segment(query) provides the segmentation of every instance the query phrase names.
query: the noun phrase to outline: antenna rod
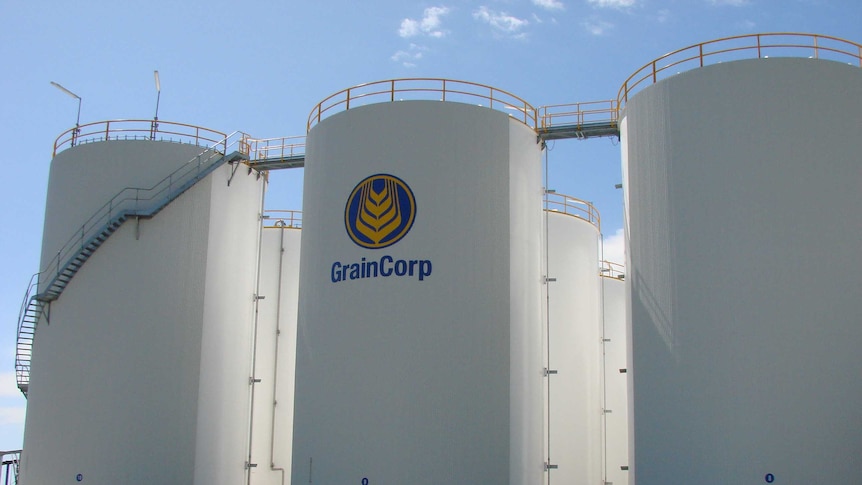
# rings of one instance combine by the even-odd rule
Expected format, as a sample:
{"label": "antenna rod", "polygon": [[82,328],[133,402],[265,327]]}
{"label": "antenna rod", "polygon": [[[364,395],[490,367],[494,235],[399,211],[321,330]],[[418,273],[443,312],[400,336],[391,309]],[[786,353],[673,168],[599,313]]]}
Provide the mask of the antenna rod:
{"label": "antenna rod", "polygon": [[82,98],[76,94],[72,92],[58,83],[51,81],[50,84],[54,86],[69,96],[78,100],[78,106],[75,129],[72,140],[71,145],[75,147],[76,140],[78,135],[80,131],[80,118],[81,106]]}
{"label": "antenna rod", "polygon": [[155,112],[154,119],[151,132],[151,139],[154,139],[157,131],[158,125],[158,114],[160,98],[160,81],[159,74],[158,70],[154,70],[154,74],[155,84],[157,92],[157,100]]}

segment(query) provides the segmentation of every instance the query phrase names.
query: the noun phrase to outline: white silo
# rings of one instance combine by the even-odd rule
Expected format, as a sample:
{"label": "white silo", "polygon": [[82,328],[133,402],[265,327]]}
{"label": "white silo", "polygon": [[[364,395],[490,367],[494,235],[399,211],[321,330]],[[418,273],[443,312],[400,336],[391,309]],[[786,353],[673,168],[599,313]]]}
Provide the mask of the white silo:
{"label": "white silo", "polygon": [[603,349],[604,353],[604,420],[603,425],[605,457],[604,457],[605,481],[616,485],[625,485],[629,483],[629,420],[628,345],[626,309],[627,298],[624,266],[613,262],[603,261],[601,265]]}
{"label": "white silo", "polygon": [[[543,477],[542,443],[541,250],[542,214],[541,148],[533,123],[534,111],[529,105],[492,88],[444,80],[430,89],[438,101],[422,100],[391,101],[412,96],[412,81],[388,81],[365,87],[365,92],[382,92],[386,102],[355,107],[364,90],[356,88],[331,98],[312,114],[315,124],[307,138],[297,351],[292,483],[539,484]],[[458,92],[477,92],[472,104],[450,102]],[[330,104],[343,110],[319,121]]]}
{"label": "white silo", "polygon": [[[621,122],[627,208],[633,380],[634,476],[638,485],[693,482],[708,484],[747,483],[858,483],[862,442],[862,324],[859,245],[862,240],[862,187],[860,181],[862,106],[862,74],[859,45],[804,35],[773,38],[762,35],[749,37],[746,51],[739,51],[740,41],[702,45],[681,53],[711,64],[711,58],[696,54],[731,47],[745,59],[708,65],[658,81],[626,99]],[[789,55],[813,58],[780,58],[789,46],[806,44],[812,47],[791,49]],[[672,59],[661,59],[646,70],[671,63]]]}
{"label": "white silo", "polygon": [[[177,133],[186,125],[160,124],[178,143],[150,140],[115,140],[117,136],[128,137],[133,123],[110,122],[99,125],[92,136],[102,137],[82,144],[91,126],[85,127],[75,146],[58,153],[52,161],[46,212],[40,297],[47,302],[36,329],[20,479],[28,483],[238,483],[246,473],[251,320],[254,307],[259,218],[265,180],[232,163],[218,164],[238,146],[221,143],[205,151],[198,127],[185,136]],[[58,297],[50,282],[56,273],[53,257],[59,252],[61,273],[65,262],[99,245],[79,268]],[[121,225],[113,224],[120,212],[138,211]],[[173,195],[178,197],[159,211],[155,210]],[[215,170],[193,184],[196,174],[204,175],[210,167]],[[215,141],[225,136],[208,132]],[[149,190],[123,189],[138,186]]]}
{"label": "white silo", "polygon": [[546,393],[547,405],[547,427],[546,459],[553,467],[549,472],[549,483],[578,484],[600,483],[603,479],[603,425],[601,293],[599,270],[599,215],[592,204],[566,195],[549,193],[546,202],[547,232],[548,316],[545,359],[548,376]]}
{"label": "white silo", "polygon": [[295,374],[296,322],[298,296],[301,213],[294,211],[267,211],[261,240],[260,295],[253,375],[257,382],[254,387],[252,427],[251,470],[251,483],[258,485],[281,485],[289,480],[291,463],[294,379]]}

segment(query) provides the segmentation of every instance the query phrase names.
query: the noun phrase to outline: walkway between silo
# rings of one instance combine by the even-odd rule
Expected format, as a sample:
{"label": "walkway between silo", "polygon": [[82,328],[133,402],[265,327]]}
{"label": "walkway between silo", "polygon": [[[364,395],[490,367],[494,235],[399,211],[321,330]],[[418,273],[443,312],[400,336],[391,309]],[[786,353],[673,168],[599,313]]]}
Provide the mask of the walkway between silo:
{"label": "walkway between silo", "polygon": [[[538,138],[543,141],[566,139],[577,139],[581,140],[600,137],[620,137],[618,114],[615,101],[600,101],[540,107],[539,112],[542,126],[536,128]],[[254,140],[248,140],[250,145],[249,166],[260,171],[265,171],[298,168],[305,167],[305,136],[300,136]]]}

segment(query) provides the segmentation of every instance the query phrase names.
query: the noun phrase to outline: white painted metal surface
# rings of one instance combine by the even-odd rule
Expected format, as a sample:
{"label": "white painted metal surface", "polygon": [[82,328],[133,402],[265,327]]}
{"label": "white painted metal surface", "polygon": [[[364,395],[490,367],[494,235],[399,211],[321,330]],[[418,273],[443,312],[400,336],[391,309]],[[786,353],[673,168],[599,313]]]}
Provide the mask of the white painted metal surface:
{"label": "white painted metal surface", "polygon": [[547,211],[548,237],[548,275],[553,280],[548,283],[548,368],[553,372],[549,377],[548,402],[549,426],[548,459],[559,468],[549,471],[550,484],[587,484],[600,483],[603,478],[603,425],[601,292],[599,270],[599,230],[595,225],[572,214]]}
{"label": "white painted metal surface", "polygon": [[249,455],[250,403],[249,395],[252,361],[256,348],[253,341],[255,317],[255,296],[259,294],[257,272],[259,263],[260,229],[265,179],[240,167],[228,186],[227,182],[231,177],[231,167],[224,166],[212,175],[212,188],[208,198],[210,220],[206,250],[206,271],[204,281],[203,330],[201,338],[200,377],[196,434],[195,485],[222,483],[236,483],[246,476],[245,464]]}
{"label": "white painted metal surface", "polygon": [[859,377],[862,341],[859,243],[862,239],[862,192],[860,182],[862,71],[858,67],[814,59],[774,58],[729,62],[682,73],[644,89],[626,104],[622,126],[627,198],[634,397],[634,474],[638,485],[674,483],[851,483],[859,481],[859,452],[862,448],[862,388]]}
{"label": "white painted metal surface", "polygon": [[629,426],[628,411],[629,403],[627,351],[628,347],[626,309],[626,282],[621,277],[619,272],[607,272],[601,280],[603,313],[602,320],[604,331],[604,379],[605,407],[609,412],[605,413],[604,428],[604,443],[605,455],[603,465],[605,469],[605,480],[616,485],[625,485],[629,483],[629,471],[624,468],[629,466]]}
{"label": "white painted metal surface", "polygon": [[[244,458],[247,454],[250,342],[260,205],[264,181],[239,170],[228,187],[232,167],[225,165],[186,192],[151,220],[127,222],[96,251],[49,309],[50,320],[39,323],[34,349],[22,462],[22,483],[73,483],[80,474],[82,483],[239,483],[245,475]],[[120,142],[95,143],[67,149],[54,160],[49,191],[43,253],[50,257],[54,243],[68,239],[68,231],[124,186],[150,186],[201,149],[164,142]]]}
{"label": "white painted metal surface", "polygon": [[[309,133],[305,174],[292,483],[359,483],[464,484],[489,483],[537,484],[542,482],[541,197],[540,147],[533,130],[497,111],[451,102],[405,101],[359,107],[324,119]],[[360,182],[379,173],[395,176],[405,185],[389,184],[390,193],[403,193],[404,185],[412,190],[415,206],[402,200],[403,221],[413,217],[413,225],[402,239],[382,249],[368,249],[349,239],[352,217],[345,217],[345,207]],[[364,207],[377,215],[384,202],[364,202]],[[382,199],[383,182],[373,190],[375,201]]]}
{"label": "white painted metal surface", "polygon": [[289,483],[291,462],[296,340],[296,321],[298,297],[300,242],[301,231],[297,228],[281,226],[265,228],[262,235],[261,254],[260,295],[264,297],[260,302],[257,337],[257,352],[255,376],[261,380],[255,389],[253,424],[252,460],[257,466],[251,469],[251,482],[255,485],[278,485]]}
{"label": "white painted metal surface", "polygon": [[79,145],[73,149],[61,152],[52,160],[49,175],[40,269],[55,257],[57,252],[81,227],[91,216],[114,196],[126,187],[148,188],[154,186],[166,176],[202,152],[205,147],[172,143],[158,143],[136,140],[123,140]]}

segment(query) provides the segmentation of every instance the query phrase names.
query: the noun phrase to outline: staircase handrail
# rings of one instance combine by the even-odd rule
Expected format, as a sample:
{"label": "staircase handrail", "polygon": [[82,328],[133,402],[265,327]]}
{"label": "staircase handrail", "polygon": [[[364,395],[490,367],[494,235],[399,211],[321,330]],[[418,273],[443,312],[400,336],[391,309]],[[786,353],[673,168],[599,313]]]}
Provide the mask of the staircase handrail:
{"label": "staircase handrail", "polygon": [[26,290],[24,299],[23,299],[19,313],[19,321],[18,332],[20,335],[20,323],[22,320],[28,306],[29,302],[31,298],[33,289],[37,287],[38,283],[38,277],[40,273],[34,273],[31,277]]}
{"label": "staircase handrail", "polygon": [[[58,251],[56,256],[39,272],[33,275],[27,288],[19,315],[16,338],[16,379],[20,390],[27,396],[29,384],[30,361],[35,330],[46,303],[59,297],[66,285],[83,262],[79,260],[77,266],[72,265],[112,224],[118,226],[130,216],[151,217],[189,188],[201,177],[219,166],[219,161],[247,159],[249,146],[247,134],[238,131],[226,136],[183,164],[150,188],[139,188],[127,187],[121,190],[89,218]],[[42,287],[42,276],[49,274],[56,266],[56,274]],[[21,339],[26,323],[32,334],[29,338]],[[60,275],[71,268],[75,269],[71,275],[66,275],[64,280]],[[237,150],[231,155],[227,155],[229,148],[236,146]],[[96,247],[108,236],[103,234]],[[158,203],[150,203],[161,195]],[[218,151],[223,147],[223,152]]]}
{"label": "staircase handrail", "polygon": [[24,382],[24,371],[29,377],[29,363],[25,363],[20,352],[21,333],[25,322],[25,316],[31,300],[34,294],[34,290],[38,289],[38,279],[39,273],[34,273],[31,277],[19,312],[18,323],[16,333],[16,352],[15,359],[16,381],[19,386]]}
{"label": "staircase handrail", "polygon": [[209,146],[204,150],[183,164],[150,188],[126,187],[122,189],[95,212],[59,249],[56,256],[43,266],[42,270],[36,274],[40,277],[54,270],[56,275],[76,255],[78,250],[112,218],[125,212],[131,215],[150,209],[150,201],[167,191],[169,198],[174,187],[179,188],[203,167],[224,157],[231,147],[237,146],[239,153],[247,154],[248,150],[247,140],[249,136],[238,130]]}

